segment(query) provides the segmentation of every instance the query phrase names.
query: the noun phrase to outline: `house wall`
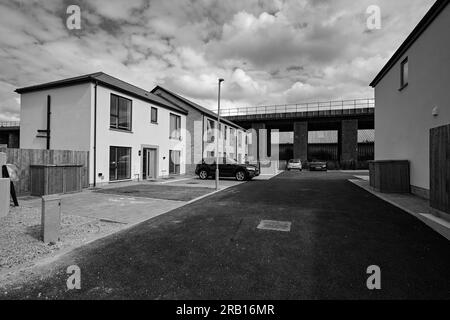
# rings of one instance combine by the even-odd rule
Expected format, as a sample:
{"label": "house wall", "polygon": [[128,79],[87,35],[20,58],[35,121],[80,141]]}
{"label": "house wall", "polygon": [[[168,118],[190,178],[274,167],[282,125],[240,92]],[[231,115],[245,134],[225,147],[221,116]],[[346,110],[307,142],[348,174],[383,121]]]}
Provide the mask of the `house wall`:
{"label": "house wall", "polygon": [[[450,5],[444,10],[413,44],[408,51],[377,85],[375,89],[376,106],[375,117],[375,160],[409,160],[411,164],[411,179],[412,191],[425,195],[429,189],[429,129],[450,123],[450,41],[447,41],[450,28]],[[400,65],[405,57],[408,57],[409,71],[409,77],[408,86],[400,91]],[[432,109],[438,106],[439,116],[432,116]]]}
{"label": "house wall", "polygon": [[177,99],[168,93],[163,90],[159,89],[154,92],[154,93],[166,99],[176,105],[188,111],[188,115],[186,117],[186,147],[186,174],[194,174],[196,164],[200,162],[202,158],[201,156],[202,152],[202,127],[203,115],[201,112],[187,104]]}
{"label": "house wall", "polygon": [[[230,126],[221,123],[221,131],[219,135],[219,156],[223,156],[223,153],[226,152],[228,158],[230,154],[234,154],[234,158],[238,160],[241,159],[241,163],[245,163],[247,152],[247,147],[245,141],[246,132],[242,130],[233,128],[235,133],[233,137],[230,133]],[[207,137],[207,120],[213,121],[215,125],[216,132],[214,135],[216,139],[217,135],[217,120],[210,117],[205,116],[203,125],[204,129],[204,135],[203,139],[204,143],[204,148],[203,157],[208,157],[208,152],[216,150],[216,140],[213,142],[208,142]],[[239,146],[238,139],[238,132],[241,132],[241,146]],[[225,126],[228,131],[227,136],[227,140],[224,139],[224,132]]]}
{"label": "house wall", "polygon": [[[136,180],[137,176],[142,180],[142,155],[139,157],[139,152],[144,147],[154,146],[158,148],[158,166],[157,171],[159,177],[169,176],[169,150],[179,150],[181,155],[180,174],[185,174],[186,148],[186,136],[185,132],[186,124],[186,119],[185,115],[151,104],[150,103],[104,87],[98,86],[97,97],[97,174],[102,173],[103,179],[96,178],[98,183],[109,182],[109,146],[131,147],[131,178]],[[132,132],[121,131],[110,129],[110,97],[112,93],[132,100]],[[181,124],[182,140],[177,140],[169,139],[169,118],[170,112],[181,116]],[[150,116],[152,106],[158,108],[158,124],[151,123]]]}
{"label": "house wall", "polygon": [[[190,105],[174,97],[170,94],[163,90],[157,89],[154,93],[166,99],[176,105],[188,111],[186,119],[187,139],[186,157],[189,161],[186,161],[186,173],[190,174],[194,174],[196,165],[198,163],[205,157],[207,157],[207,151],[214,151],[216,148],[216,143],[208,143],[206,131],[207,131],[206,119],[212,119],[216,124],[217,122],[215,118],[209,117]],[[219,153],[222,154],[226,149],[227,154],[236,153],[235,158],[238,159],[238,154],[241,154],[242,163],[244,161],[246,153],[245,140],[245,135],[244,131],[240,130],[242,133],[242,146],[238,148],[238,152],[233,151],[235,140],[231,141],[229,132],[227,141],[224,141],[223,136],[223,131],[220,137],[219,148]],[[224,128],[222,123],[222,132]],[[229,130],[230,126],[226,125]]]}
{"label": "house wall", "polygon": [[[186,116],[159,106],[154,106],[147,102],[98,85],[97,93],[97,141],[96,182],[100,184],[109,182],[109,146],[116,146],[131,147],[131,179],[142,179],[142,155],[138,156],[143,147],[158,147],[158,176],[169,176],[169,150],[179,150],[181,155],[180,174],[185,174],[186,148],[186,136],[185,132],[186,122]],[[94,184],[94,118],[95,88],[94,84],[83,84],[22,94],[21,99],[21,128],[20,143],[22,149],[46,149],[46,138],[36,138],[37,129],[46,129],[47,113],[47,95],[51,95],[51,149],[60,150],[90,151],[90,174],[89,183]],[[112,93],[132,100],[132,132],[117,131],[110,129],[110,98]],[[181,115],[182,141],[169,139],[169,113]],[[158,124],[152,124],[150,120],[151,106],[158,108]],[[97,177],[100,172],[103,177]]]}
{"label": "house wall", "polygon": [[47,125],[47,96],[51,95],[51,118],[50,125],[51,133],[50,148],[57,150],[65,150],[86,151],[90,151],[91,119],[91,84],[81,84],[73,86],[58,88],[27,93],[21,95],[20,136],[20,147],[26,149],[46,149],[46,138],[36,138],[37,130],[45,130]]}

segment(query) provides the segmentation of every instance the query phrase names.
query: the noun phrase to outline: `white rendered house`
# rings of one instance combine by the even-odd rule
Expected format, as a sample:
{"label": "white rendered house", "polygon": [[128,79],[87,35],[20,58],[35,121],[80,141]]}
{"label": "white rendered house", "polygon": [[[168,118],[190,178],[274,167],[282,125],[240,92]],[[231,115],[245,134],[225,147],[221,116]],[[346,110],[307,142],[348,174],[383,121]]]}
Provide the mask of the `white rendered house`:
{"label": "white rendered house", "polygon": [[78,77],[22,88],[16,90],[21,96],[20,147],[26,149],[44,149],[89,151],[90,160],[89,173],[89,182],[91,186],[115,181],[149,179],[185,173],[186,147],[186,110],[170,103],[149,92],[101,72]]}

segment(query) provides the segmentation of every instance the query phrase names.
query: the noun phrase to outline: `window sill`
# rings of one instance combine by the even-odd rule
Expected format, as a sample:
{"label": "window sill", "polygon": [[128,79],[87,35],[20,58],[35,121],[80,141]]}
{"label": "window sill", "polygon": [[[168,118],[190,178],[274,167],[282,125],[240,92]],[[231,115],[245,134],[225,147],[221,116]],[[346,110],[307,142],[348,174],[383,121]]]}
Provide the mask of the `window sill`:
{"label": "window sill", "polygon": [[158,125],[158,122],[154,122],[152,121],[149,123],[156,125]]}
{"label": "window sill", "polygon": [[109,130],[113,131],[127,133],[131,133],[132,135],[133,131],[124,129],[113,128],[109,128]]}
{"label": "window sill", "polygon": [[182,140],[181,136],[180,138],[173,137],[169,137],[170,140],[182,141]]}
{"label": "window sill", "polygon": [[403,91],[407,86],[408,88],[408,83],[406,83],[406,84],[399,88],[398,91]]}

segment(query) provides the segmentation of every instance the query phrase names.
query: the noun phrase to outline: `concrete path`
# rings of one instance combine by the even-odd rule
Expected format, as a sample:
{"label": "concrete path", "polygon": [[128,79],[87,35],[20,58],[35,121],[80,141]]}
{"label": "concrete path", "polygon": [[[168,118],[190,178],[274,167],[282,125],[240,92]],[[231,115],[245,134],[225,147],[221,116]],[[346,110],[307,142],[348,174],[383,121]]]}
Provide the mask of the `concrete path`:
{"label": "concrete path", "polygon": [[[130,299],[135,298],[160,299],[406,299],[450,298],[449,272],[450,268],[450,242],[410,215],[347,181],[354,176],[345,173],[305,172],[301,174],[286,172],[270,180],[250,182],[233,187],[145,222],[134,227],[76,250],[43,270],[47,276],[43,281],[39,277],[19,288],[10,290],[0,298],[84,299],[89,298]],[[81,268],[82,290],[68,291],[66,285],[67,277],[66,268],[74,263]],[[367,267],[377,265],[381,270],[381,290],[368,290],[366,283],[368,278]],[[290,222],[290,232],[257,229],[262,220]]]}
{"label": "concrete path", "polygon": [[[81,193],[67,194],[61,196],[61,206],[62,214],[90,217],[102,220],[127,224],[135,224],[144,221],[181,206],[186,202],[167,200],[136,197],[113,194],[106,194],[95,192],[85,191]],[[41,198],[31,198],[33,199],[20,201],[21,206],[36,208],[41,208]]]}

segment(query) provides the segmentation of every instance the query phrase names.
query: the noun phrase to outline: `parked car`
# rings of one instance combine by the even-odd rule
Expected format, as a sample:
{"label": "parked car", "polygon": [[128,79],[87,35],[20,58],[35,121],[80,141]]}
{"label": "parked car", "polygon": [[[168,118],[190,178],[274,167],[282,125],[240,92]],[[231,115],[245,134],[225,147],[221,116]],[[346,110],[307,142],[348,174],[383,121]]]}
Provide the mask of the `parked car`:
{"label": "parked car", "polygon": [[[259,175],[260,173],[258,167],[254,165],[248,164],[238,164],[235,160],[226,158],[220,158],[219,167],[219,177],[235,177],[239,181],[249,180]],[[199,176],[200,179],[204,180],[210,177],[215,177],[216,165],[216,158],[208,158],[199,163],[196,167],[195,174]]]}
{"label": "parked car", "polygon": [[312,171],[327,171],[327,163],[326,161],[314,160],[311,162],[309,162],[309,170]]}
{"label": "parked car", "polygon": [[294,169],[302,171],[302,163],[300,159],[292,159],[288,161],[287,166],[287,170],[289,171]]}

